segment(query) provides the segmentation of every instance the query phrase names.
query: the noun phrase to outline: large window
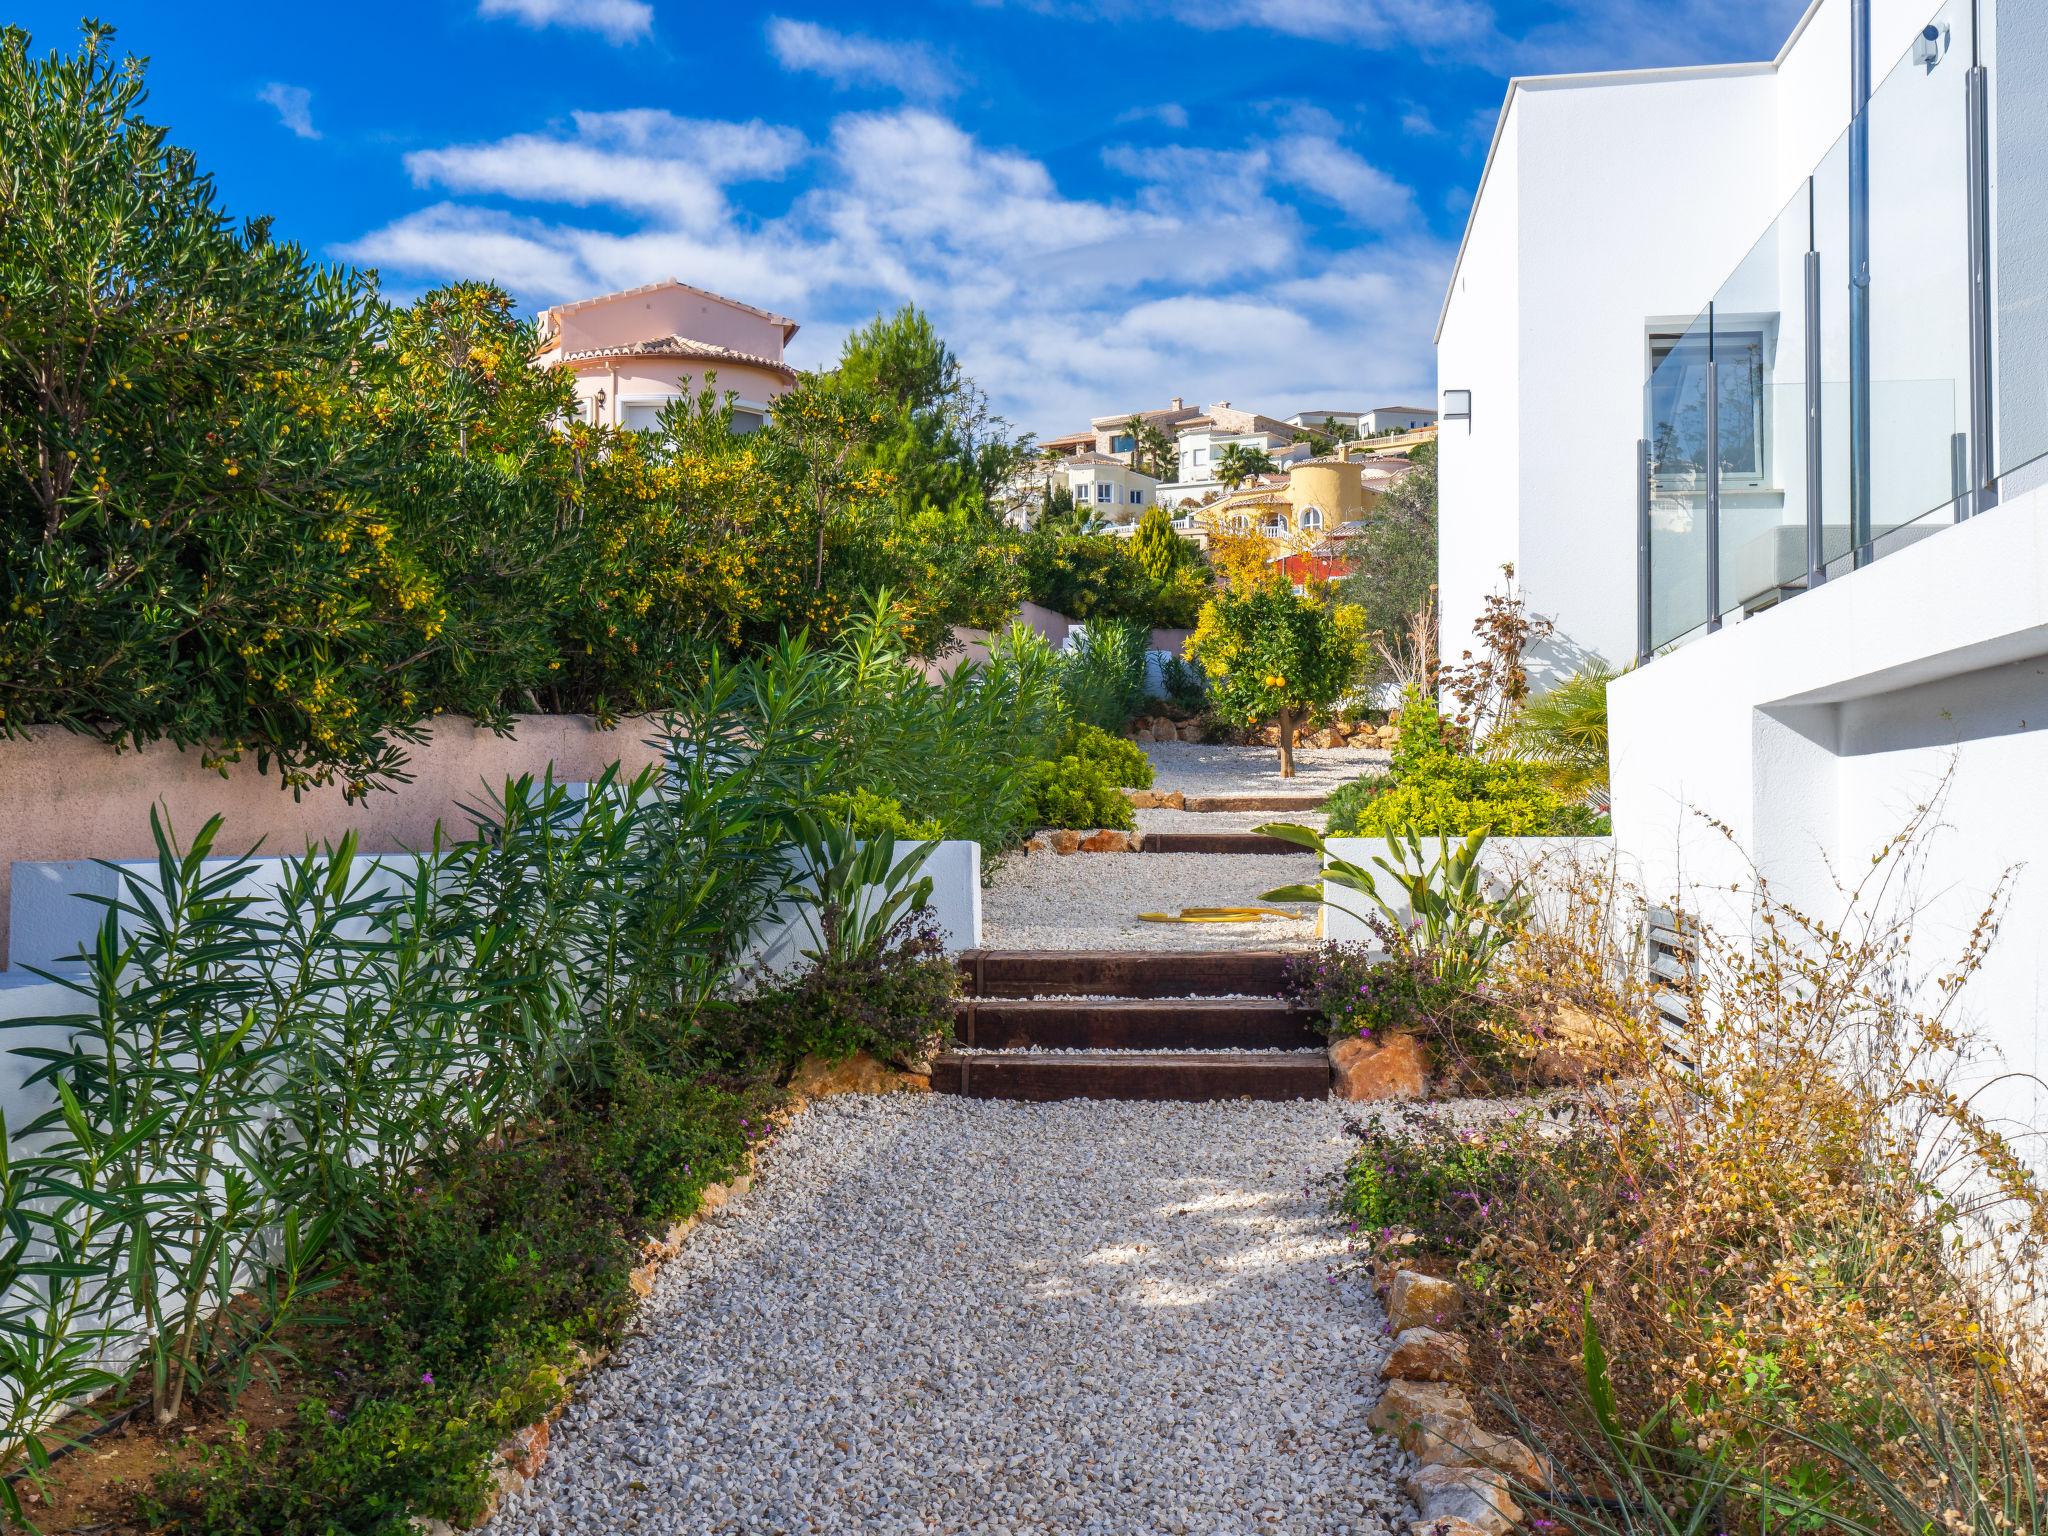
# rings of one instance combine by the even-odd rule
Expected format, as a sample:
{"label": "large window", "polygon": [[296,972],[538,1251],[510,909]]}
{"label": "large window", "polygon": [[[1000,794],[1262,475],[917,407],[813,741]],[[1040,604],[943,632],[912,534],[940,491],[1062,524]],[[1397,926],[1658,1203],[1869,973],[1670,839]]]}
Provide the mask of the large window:
{"label": "large window", "polygon": [[1132,451],[1135,447],[1135,438],[1128,434],[1119,434],[1112,437],[1110,446],[1112,452],[1121,453]]}
{"label": "large window", "polygon": [[1096,488],[1096,498],[1099,503],[1109,503],[1113,497],[1113,487],[1106,482],[1098,484]]}
{"label": "large window", "polygon": [[645,432],[654,430],[657,426],[660,413],[669,401],[665,399],[650,399],[624,400],[620,401],[620,425],[627,429]]}
{"label": "large window", "polygon": [[[1763,330],[1716,327],[1713,342],[1713,360],[1717,363],[1719,459],[1724,484],[1731,480],[1754,485],[1766,484],[1768,469],[1766,430],[1766,339]],[[1706,379],[1709,357],[1706,337],[1697,331],[1686,335],[1652,335],[1650,339],[1651,385],[1655,460],[1664,470],[1689,463],[1704,471],[1706,459]]]}

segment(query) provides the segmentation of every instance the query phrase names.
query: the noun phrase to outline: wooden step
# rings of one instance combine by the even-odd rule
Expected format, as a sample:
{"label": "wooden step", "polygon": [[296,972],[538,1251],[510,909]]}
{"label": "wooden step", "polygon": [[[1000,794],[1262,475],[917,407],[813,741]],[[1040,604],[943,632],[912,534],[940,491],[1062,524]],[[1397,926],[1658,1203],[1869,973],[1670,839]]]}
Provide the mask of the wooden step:
{"label": "wooden step", "polygon": [[1041,997],[1093,996],[1147,999],[1226,996],[1277,997],[1282,992],[1292,954],[1284,950],[1124,951],[972,950],[959,954],[964,996],[1019,999]]}
{"label": "wooden step", "polygon": [[1249,1001],[1218,998],[1190,998],[1088,1002],[1040,999],[1018,1000],[966,998],[956,1006],[955,1039],[959,1044],[981,1050],[1014,1049],[1030,1046],[1064,1050],[1193,1050],[1313,1048],[1322,1042],[1311,1010],[1278,1000]]}
{"label": "wooden step", "polygon": [[1307,859],[1314,859],[1313,852],[1281,839],[1248,832],[1145,831],[1139,851],[1143,853],[1262,854],[1294,855]]}
{"label": "wooden step", "polygon": [[1105,1053],[1049,1054],[1026,1052],[987,1054],[946,1053],[935,1061],[931,1080],[934,1091],[976,1098],[1043,1102],[1076,1098],[1200,1102],[1237,1098],[1277,1101],[1324,1098],[1330,1090],[1330,1070],[1326,1053],[1320,1051],[1109,1054]]}

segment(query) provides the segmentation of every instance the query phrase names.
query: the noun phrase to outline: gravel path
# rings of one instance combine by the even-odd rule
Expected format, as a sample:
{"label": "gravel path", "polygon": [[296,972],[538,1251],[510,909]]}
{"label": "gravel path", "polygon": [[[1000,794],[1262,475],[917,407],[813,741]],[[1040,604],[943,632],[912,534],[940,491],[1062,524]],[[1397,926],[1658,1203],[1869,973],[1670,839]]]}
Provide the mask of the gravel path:
{"label": "gravel path", "polygon": [[1254,905],[1263,893],[1281,885],[1314,882],[1320,873],[1314,854],[1141,854],[1035,854],[1006,860],[983,893],[983,944],[998,949],[1110,949],[1139,950],[1313,947],[1316,909],[1311,903],[1291,906],[1305,915],[1302,921],[1265,920],[1255,924],[1156,924],[1137,921],[1136,913],[1199,906]]}
{"label": "gravel path", "polygon": [[620,1532],[1105,1536],[1390,1533],[1414,1517],[1393,1486],[1399,1457],[1364,1424],[1384,1347],[1381,1312],[1363,1285],[1338,1272],[1344,1253],[1318,1181],[1340,1168],[1347,1146],[1335,1104],[1022,1104],[904,1096],[835,1099],[802,1112],[764,1158],[754,1190],[696,1229],[642,1311],[643,1330],[568,1411],[539,1479],[509,1501],[491,1529],[526,1536]]}
{"label": "gravel path", "polygon": [[1391,760],[1388,751],[1362,748],[1296,749],[1296,775],[1292,780],[1280,777],[1278,752],[1276,748],[1153,742],[1142,747],[1155,765],[1154,789],[1205,794],[1268,792],[1328,792],[1359,778],[1383,771]]}

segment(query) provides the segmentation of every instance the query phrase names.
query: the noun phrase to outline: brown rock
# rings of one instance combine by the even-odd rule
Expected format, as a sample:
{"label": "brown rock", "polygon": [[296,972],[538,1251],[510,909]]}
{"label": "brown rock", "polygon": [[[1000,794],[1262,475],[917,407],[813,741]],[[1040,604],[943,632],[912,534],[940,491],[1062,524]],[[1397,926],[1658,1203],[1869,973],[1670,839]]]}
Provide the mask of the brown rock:
{"label": "brown rock", "polygon": [[505,1465],[521,1478],[530,1479],[537,1474],[546,1457],[551,1437],[551,1420],[543,1419],[514,1433],[500,1446],[500,1456]]}
{"label": "brown rock", "polygon": [[1070,829],[1056,829],[1049,832],[1047,836],[1052,851],[1057,854],[1072,854],[1078,851],[1081,845],[1081,833]]}
{"label": "brown rock", "polygon": [[1414,1271],[1403,1270],[1395,1275],[1388,1292],[1387,1309],[1390,1326],[1396,1335],[1416,1326],[1439,1324],[1456,1315],[1460,1299],[1457,1287],[1451,1282]]}
{"label": "brown rock", "polygon": [[1413,1424],[1401,1442],[1424,1466],[1474,1467],[1488,1469],[1527,1489],[1548,1487],[1548,1471],[1529,1447],[1518,1438],[1485,1430],[1469,1417],[1432,1414]]}
{"label": "brown rock", "polygon": [[1151,738],[1156,743],[1174,742],[1178,740],[1178,731],[1172,722],[1162,720],[1153,727]]}
{"label": "brown rock", "polygon": [[1368,1415],[1368,1424],[1376,1430],[1399,1438],[1404,1426],[1434,1415],[1455,1415],[1470,1419],[1473,1414],[1472,1405],[1462,1389],[1447,1383],[1404,1380],[1393,1380],[1388,1382],[1380,1398]]}
{"label": "brown rock", "polygon": [[1392,1350],[1381,1368],[1382,1378],[1461,1383],[1469,1380],[1470,1366],[1467,1346],[1458,1335],[1427,1327],[1413,1327],[1396,1336]]}
{"label": "brown rock", "polygon": [[1131,852],[1129,835],[1119,830],[1103,829],[1090,833],[1079,842],[1080,851],[1090,853]]}
{"label": "brown rock", "polygon": [[1359,1035],[1336,1042],[1328,1049],[1333,1071],[1333,1095],[1344,1100],[1410,1100],[1425,1097],[1428,1091],[1428,1055],[1421,1041],[1414,1035],[1396,1034],[1375,1042]]}
{"label": "brown rock", "polygon": [[1185,808],[1186,797],[1184,792],[1176,790],[1163,792],[1160,799],[1160,808],[1166,809],[1181,810]]}
{"label": "brown rock", "polygon": [[1522,1510],[1509,1495],[1504,1477],[1481,1467],[1425,1466],[1408,1478],[1404,1486],[1426,1522],[1445,1520],[1465,1521],[1488,1536],[1502,1536],[1522,1519]]}
{"label": "brown rock", "polygon": [[1182,723],[1178,730],[1178,739],[1183,742],[1198,743],[1203,739],[1204,730],[1200,723],[1191,721]]}
{"label": "brown rock", "polygon": [[1046,852],[1050,849],[1046,838],[1042,836],[1033,836],[1024,842],[1021,852],[1027,855]]}
{"label": "brown rock", "polygon": [[1151,790],[1126,790],[1126,797],[1134,809],[1154,809],[1160,807],[1161,797],[1159,792]]}
{"label": "brown rock", "polygon": [[[919,1075],[895,1071],[869,1053],[860,1052],[837,1062],[813,1055],[798,1063],[788,1086],[791,1097],[800,1100],[824,1098],[853,1093],[875,1094],[919,1090]],[[705,1210],[717,1209],[711,1202],[712,1190],[718,1191],[718,1206],[743,1186],[738,1180],[733,1188],[713,1186],[705,1191]],[[928,1079],[921,1079],[924,1087],[929,1088]]]}

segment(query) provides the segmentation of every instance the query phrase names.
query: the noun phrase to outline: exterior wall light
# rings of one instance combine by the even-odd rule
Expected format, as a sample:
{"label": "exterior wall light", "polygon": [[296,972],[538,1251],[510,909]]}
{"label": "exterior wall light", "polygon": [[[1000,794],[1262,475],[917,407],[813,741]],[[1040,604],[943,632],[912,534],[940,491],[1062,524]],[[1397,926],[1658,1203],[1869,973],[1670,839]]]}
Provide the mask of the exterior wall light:
{"label": "exterior wall light", "polygon": [[1472,412],[1472,401],[1471,390],[1443,390],[1441,418],[1445,420],[1463,420],[1470,421]]}

